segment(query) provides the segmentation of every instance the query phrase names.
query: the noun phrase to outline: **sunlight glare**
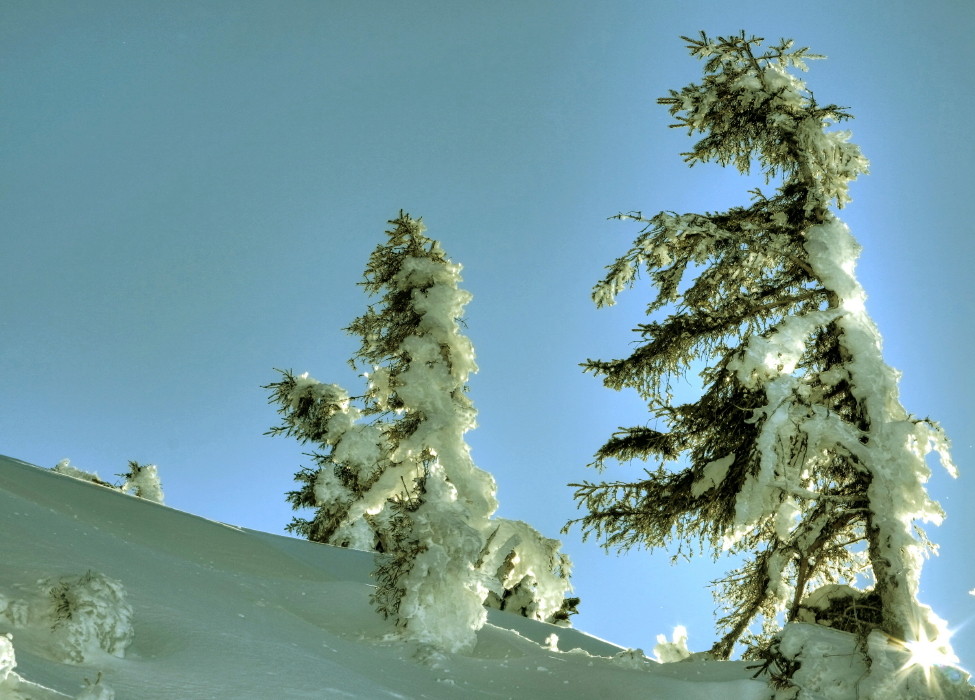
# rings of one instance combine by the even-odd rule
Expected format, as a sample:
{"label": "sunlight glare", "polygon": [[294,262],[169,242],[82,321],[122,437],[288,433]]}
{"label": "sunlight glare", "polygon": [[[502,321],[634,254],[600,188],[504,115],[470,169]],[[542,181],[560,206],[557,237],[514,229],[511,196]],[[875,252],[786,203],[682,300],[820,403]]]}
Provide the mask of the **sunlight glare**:
{"label": "sunlight glare", "polygon": [[907,671],[914,667],[922,668],[926,678],[930,678],[930,672],[932,668],[942,666],[956,666],[959,662],[958,657],[954,655],[948,643],[952,631],[945,629],[943,634],[929,638],[923,628],[919,630],[917,640],[904,642],[905,646],[909,652],[909,656],[902,670]]}

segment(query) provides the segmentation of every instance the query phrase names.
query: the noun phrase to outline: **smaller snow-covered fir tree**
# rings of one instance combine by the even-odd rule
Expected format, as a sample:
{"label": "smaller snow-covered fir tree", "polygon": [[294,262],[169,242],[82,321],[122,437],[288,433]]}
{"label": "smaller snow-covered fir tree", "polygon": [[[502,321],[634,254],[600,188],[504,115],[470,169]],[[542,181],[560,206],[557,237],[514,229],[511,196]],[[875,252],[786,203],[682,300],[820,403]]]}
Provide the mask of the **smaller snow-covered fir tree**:
{"label": "smaller snow-covered fir tree", "polygon": [[[476,367],[471,341],[460,332],[460,319],[471,294],[460,289],[460,266],[449,261],[438,243],[424,235],[422,223],[401,212],[367,263],[363,287],[379,300],[346,329],[362,341],[352,363],[366,368],[367,390],[355,399],[339,386],[284,371],[282,380],[269,386],[283,423],[269,432],[288,435],[321,447],[313,455],[317,468],[303,468],[295,477],[302,486],[288,495],[295,508],[315,508],[312,519],[295,518],[289,529],[313,540],[381,552],[374,602],[381,613],[396,620],[410,638],[451,652],[471,648],[486,616],[482,604],[492,586],[497,596],[523,583],[522,592],[531,592],[524,606],[532,616],[559,616],[567,586],[568,565],[556,542],[544,538],[527,525],[489,519],[497,506],[493,477],[475,466],[463,435],[474,427],[476,413],[467,394],[467,380]],[[498,580],[497,573],[508,555],[518,562]],[[490,535],[504,530],[502,542]]]}
{"label": "smaller snow-covered fir tree", "polygon": [[[369,551],[385,549],[376,515],[382,511],[389,500],[405,497],[408,477],[412,483],[415,474],[391,472],[388,456],[391,446],[386,423],[382,421],[368,423],[345,389],[335,384],[325,384],[305,374],[298,376],[284,370],[282,380],[265,387],[272,390],[270,401],[278,404],[283,423],[268,432],[273,435],[282,434],[298,438],[301,442],[318,445],[321,449],[311,454],[316,464],[315,468],[302,468],[295,476],[301,487],[288,493],[288,500],[296,510],[312,508],[314,513],[311,519],[296,516],[288,526],[288,530],[314,541]],[[380,477],[387,473],[391,474],[380,484]]]}
{"label": "smaller snow-covered fir tree", "polygon": [[[910,416],[898,400],[897,373],[882,361],[879,333],[865,310],[865,293],[852,273],[860,247],[830,208],[849,203],[848,183],[867,170],[867,162],[845,132],[829,128],[849,116],[838,106],[820,104],[792,71],[812,57],[788,41],[763,49],[760,40],[742,35],[712,39],[687,39],[691,54],[705,60],[704,79],[660,100],[687,130],[705,135],[684,158],[691,164],[713,160],[746,172],[755,166],[778,188],[770,197],[756,190],[753,204],[719,213],[620,215],[645,225],[630,251],[613,263],[592,294],[598,306],[609,305],[645,271],[656,290],[647,312],[654,316],[636,329],[641,341],[628,358],[584,363],[612,389],[635,388],[649,403],[655,424],[621,429],[597,452],[596,468],[611,460],[660,459],[660,466],[637,480],[576,484],[584,531],[603,537],[607,546],[622,548],[705,541],[716,554],[727,551],[743,556],[745,564],[718,583],[717,596],[727,611],[720,621],[725,633],[712,652],[726,658],[756,618],[764,618],[766,633],[774,633],[778,613],[795,622],[815,588],[872,575],[875,622],[860,633],[876,628],[901,644],[931,643],[951,655],[941,621],[916,600],[921,562],[929,546],[914,522],[939,522],[943,514],[923,488],[930,472],[924,457],[935,450],[953,475],[945,437],[935,423]],[[675,406],[670,393],[672,377],[699,370],[703,388],[698,400]]]}

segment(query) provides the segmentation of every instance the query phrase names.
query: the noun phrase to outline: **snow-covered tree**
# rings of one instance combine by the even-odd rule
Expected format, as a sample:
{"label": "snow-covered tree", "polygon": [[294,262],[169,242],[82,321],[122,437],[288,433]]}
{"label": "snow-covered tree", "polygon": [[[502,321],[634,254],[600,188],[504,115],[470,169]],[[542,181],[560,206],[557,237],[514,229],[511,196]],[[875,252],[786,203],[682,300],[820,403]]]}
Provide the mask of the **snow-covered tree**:
{"label": "snow-covered tree", "polygon": [[363,285],[368,293],[380,299],[346,329],[362,339],[352,364],[366,368],[368,386],[357,407],[344,389],[285,372],[283,381],[269,386],[284,423],[273,431],[317,443],[325,449],[314,456],[319,468],[298,473],[304,487],[289,495],[293,505],[317,507],[314,520],[293,522],[292,529],[317,540],[384,551],[376,573],[378,587],[373,599],[378,609],[404,629],[407,637],[450,652],[471,648],[486,617],[482,604],[488,592],[476,564],[484,550],[489,519],[497,507],[493,477],[475,466],[463,435],[475,425],[475,411],[466,392],[468,378],[476,369],[472,344],[460,331],[460,320],[471,295],[459,288],[460,266],[449,261],[438,243],[424,235],[422,223],[401,212],[387,233],[388,240],[374,250],[367,264]]}
{"label": "snow-covered tree", "polygon": [[[460,266],[449,262],[437,243],[424,236],[422,224],[401,213],[387,243],[374,250],[365,273],[367,292],[383,298],[346,330],[363,339],[352,364],[366,367],[368,386],[363,397],[352,397],[341,387],[285,370],[282,380],[269,386],[283,422],[269,433],[289,435],[317,446],[314,468],[302,468],[295,476],[301,487],[287,495],[295,509],[314,508],[312,518],[295,517],[287,529],[311,540],[389,554],[378,571],[381,584],[375,599],[381,611],[398,618],[406,591],[401,584],[422,549],[413,531],[433,516],[429,502],[460,502],[458,533],[482,541],[474,562],[478,593],[487,605],[517,611],[528,617],[566,625],[579,599],[568,597],[570,563],[557,540],[546,538],[525,522],[488,518],[496,507],[493,479],[473,465],[463,436],[475,423],[475,411],[466,394],[466,378],[476,369],[470,340],[460,333],[459,319],[470,295],[458,288]],[[429,495],[433,485],[441,495]],[[441,508],[440,519],[451,509]],[[465,568],[461,578],[471,578]],[[446,519],[438,525],[449,529]]]}
{"label": "snow-covered tree", "polygon": [[[848,133],[831,128],[850,116],[837,105],[821,105],[794,72],[813,56],[786,40],[763,49],[761,39],[741,35],[713,38],[686,39],[692,55],[704,60],[704,79],[659,100],[688,132],[704,134],[684,159],[691,165],[712,160],[747,173],[756,167],[776,189],[770,195],[754,189],[752,204],[718,213],[619,214],[644,225],[630,250],[614,262],[592,293],[597,306],[608,306],[644,272],[655,290],[634,351],[622,360],[588,360],[584,366],[612,389],[634,388],[648,402],[653,421],[617,431],[596,454],[594,466],[601,469],[607,461],[658,460],[659,466],[634,480],[575,484],[583,532],[601,537],[608,548],[661,547],[677,541],[679,551],[694,550],[702,540],[713,552],[740,555],[744,564],[715,585],[717,598],[725,611],[713,653],[726,658],[744,635],[753,621],[764,618],[766,633],[775,630],[777,614],[796,621],[806,596],[822,585],[843,582],[856,585],[872,578],[872,624],[895,641],[932,644],[950,654],[942,622],[916,599],[922,560],[931,547],[916,522],[940,522],[943,510],[926,494],[927,456],[933,450],[953,475],[947,441],[936,423],[909,415],[898,400],[898,373],[883,362],[880,334],[865,309],[865,294],[853,273],[860,247],[831,209],[849,203],[848,185],[869,167]],[[672,378],[698,371],[703,389],[696,400],[676,405],[670,390]]]}

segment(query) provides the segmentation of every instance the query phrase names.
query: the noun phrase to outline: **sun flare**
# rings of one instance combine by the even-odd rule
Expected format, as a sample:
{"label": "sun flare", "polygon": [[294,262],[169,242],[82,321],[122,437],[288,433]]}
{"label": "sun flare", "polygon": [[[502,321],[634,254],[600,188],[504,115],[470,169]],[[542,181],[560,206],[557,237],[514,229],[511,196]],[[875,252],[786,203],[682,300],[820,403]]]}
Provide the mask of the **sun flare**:
{"label": "sun flare", "polygon": [[910,655],[907,662],[907,666],[921,666],[927,668],[936,666],[957,664],[959,660],[955,655],[945,651],[942,640],[919,640],[905,643]]}
{"label": "sun flare", "polygon": [[929,638],[925,630],[921,629],[916,640],[904,642],[904,645],[909,653],[908,658],[902,670],[908,671],[914,668],[921,668],[926,678],[930,678],[931,670],[937,667],[958,665],[959,661],[958,657],[954,655],[948,642],[951,632],[945,628],[944,633]]}

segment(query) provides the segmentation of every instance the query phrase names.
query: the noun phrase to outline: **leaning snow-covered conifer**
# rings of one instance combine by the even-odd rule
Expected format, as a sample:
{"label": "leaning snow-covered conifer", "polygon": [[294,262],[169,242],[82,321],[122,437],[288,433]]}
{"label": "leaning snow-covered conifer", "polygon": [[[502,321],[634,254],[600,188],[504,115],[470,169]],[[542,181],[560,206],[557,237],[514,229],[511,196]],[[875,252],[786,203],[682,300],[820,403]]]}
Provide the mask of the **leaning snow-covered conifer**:
{"label": "leaning snow-covered conifer", "polygon": [[270,432],[294,436],[323,448],[313,455],[318,469],[304,469],[295,476],[304,485],[288,495],[294,507],[316,507],[314,519],[293,521],[291,529],[314,540],[383,551],[376,574],[378,586],[373,599],[380,613],[395,620],[409,638],[450,652],[471,648],[486,616],[482,604],[487,590],[475,565],[484,547],[489,518],[497,507],[494,478],[474,465],[464,434],[475,425],[475,411],[466,391],[468,378],[476,369],[472,344],[460,331],[460,320],[471,295],[459,288],[460,266],[449,261],[438,243],[424,235],[422,223],[401,212],[387,233],[388,240],[374,250],[367,264],[363,287],[379,300],[346,329],[362,339],[352,364],[365,367],[368,386],[357,407],[343,388],[285,371],[282,381],[268,386],[284,423]]}
{"label": "leaning snow-covered conifer", "polygon": [[[770,195],[755,189],[752,204],[719,213],[618,215],[644,224],[631,249],[612,264],[592,293],[597,306],[607,306],[645,272],[655,291],[634,352],[621,360],[589,360],[583,365],[612,389],[635,388],[648,402],[654,426],[620,428],[597,453],[594,466],[602,469],[609,460],[659,460],[659,466],[634,480],[575,484],[584,533],[600,536],[608,548],[660,547],[676,540],[679,552],[695,549],[696,541],[744,557],[744,565],[714,585],[726,614],[718,621],[724,633],[711,652],[726,658],[739,638],[755,650],[765,642],[746,635],[753,620],[763,619],[766,642],[780,611],[788,622],[799,616],[804,595],[820,586],[872,575],[879,630],[909,645],[926,639],[951,654],[941,621],[916,599],[922,559],[931,548],[915,522],[940,522],[943,510],[926,494],[927,454],[935,450],[953,475],[946,439],[936,423],[909,415],[898,400],[898,373],[883,362],[879,332],[865,310],[865,293],[853,273],[860,247],[831,209],[849,203],[848,184],[866,171],[868,163],[846,133],[831,127],[850,116],[837,106],[820,104],[795,73],[811,55],[787,41],[763,49],[760,39],[740,36],[712,39],[702,33],[699,39],[686,39],[692,55],[704,60],[704,79],[660,99],[687,131],[704,135],[684,158],[690,165],[711,160],[746,172],[756,166],[776,188]],[[675,406],[670,393],[671,378],[698,370],[703,388],[697,400]]]}

